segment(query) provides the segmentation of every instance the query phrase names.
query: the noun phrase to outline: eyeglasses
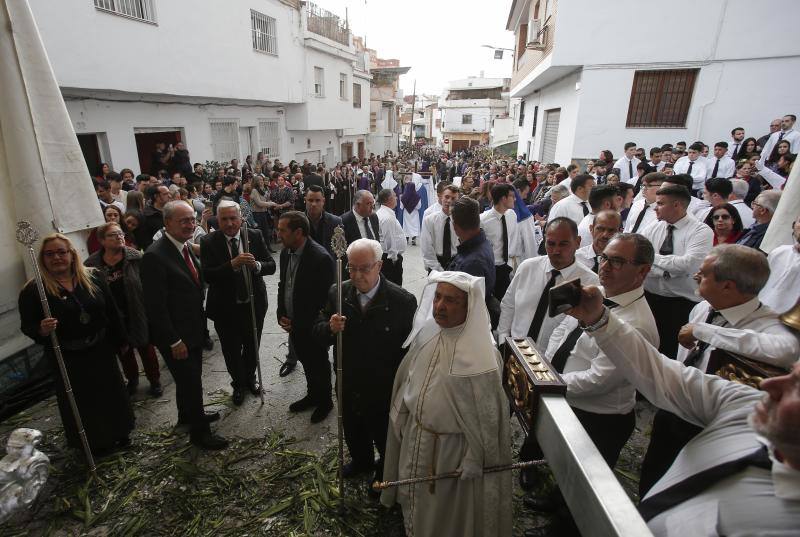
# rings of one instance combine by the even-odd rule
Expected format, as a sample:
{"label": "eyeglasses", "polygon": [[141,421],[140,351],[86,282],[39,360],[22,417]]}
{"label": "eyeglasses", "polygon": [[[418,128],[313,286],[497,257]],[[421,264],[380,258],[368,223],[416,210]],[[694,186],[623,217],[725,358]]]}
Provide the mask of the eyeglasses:
{"label": "eyeglasses", "polygon": [[108,237],[120,238],[124,237],[124,232],[118,231],[120,232],[108,232],[103,236]]}
{"label": "eyeglasses", "polygon": [[628,260],[624,258],[618,257],[610,257],[603,253],[598,256],[599,263],[608,263],[615,269],[621,269],[624,265],[628,264],[635,265],[639,265],[644,264],[634,260]]}
{"label": "eyeglasses", "polygon": [[368,273],[376,267],[377,262],[364,266],[360,266],[348,265],[348,269],[350,273],[360,273],[364,274]]}
{"label": "eyeglasses", "polygon": [[717,220],[730,220],[731,218],[732,217],[728,214],[716,214],[718,215],[713,215],[712,219],[716,221]]}
{"label": "eyeglasses", "polygon": [[63,249],[56,250],[44,251],[43,250],[42,254],[45,258],[66,257],[70,252],[69,250]]}

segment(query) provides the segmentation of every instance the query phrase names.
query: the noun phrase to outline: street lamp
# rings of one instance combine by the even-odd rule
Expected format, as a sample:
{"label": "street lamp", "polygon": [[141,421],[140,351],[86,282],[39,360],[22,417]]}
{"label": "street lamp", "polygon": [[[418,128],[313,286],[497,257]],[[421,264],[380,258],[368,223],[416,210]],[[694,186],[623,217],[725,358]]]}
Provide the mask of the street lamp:
{"label": "street lamp", "polygon": [[505,48],[488,45],[481,45],[481,47],[493,49],[494,51],[494,59],[503,59],[503,51],[507,51],[514,52],[514,50],[512,49]]}

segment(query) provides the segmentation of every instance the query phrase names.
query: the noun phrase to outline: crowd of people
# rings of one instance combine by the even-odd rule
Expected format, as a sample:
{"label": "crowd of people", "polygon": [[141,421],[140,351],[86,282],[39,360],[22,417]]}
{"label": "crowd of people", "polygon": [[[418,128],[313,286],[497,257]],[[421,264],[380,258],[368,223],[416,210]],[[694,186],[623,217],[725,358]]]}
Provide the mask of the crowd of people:
{"label": "crowd of people", "polygon": [[[263,276],[280,274],[275,310],[279,326],[288,333],[289,353],[279,375],[288,376],[300,361],[307,384],[307,395],[287,406],[290,412],[311,411],[311,423],[322,422],[333,408],[330,347],[341,342],[344,374],[342,418],[350,458],[343,476],[369,475],[371,480],[400,480],[457,471],[461,478],[405,485],[382,492],[384,505],[401,504],[408,535],[511,535],[510,473],[483,474],[483,468],[512,462],[508,410],[498,349],[508,337],[529,338],[567,384],[566,399],[607,464],[613,468],[634,428],[637,391],[658,408],[640,479],[641,512],[655,534],[669,534],[688,518],[701,516],[686,500],[705,501],[702,515],[726,535],[749,528],[780,533],[800,526],[800,335],[779,318],[800,298],[800,214],[793,225],[795,243],[765,254],[758,248],[774,215],[800,145],[794,114],[770,123],[770,134],[757,139],[734,127],[727,139],[708,144],[678,142],[648,149],[627,142],[619,159],[604,149],[596,160],[557,164],[499,157],[483,146],[452,153],[428,147],[353,160],[335,165],[273,161],[260,154],[213,169],[191,162],[184,144],[157,146],[149,175],[104,166],[94,185],[106,222],[89,234],[85,264],[71,240],[57,233],[43,239],[38,257],[53,315],[44,319],[33,282],[20,293],[21,329],[53,355],[48,336],[57,331],[91,446],[100,451],[126,445],[135,423],[129,400],[139,384],[138,350],[153,397],[162,395],[157,350],[175,380],[178,421],[198,448],[223,449],[229,442],[210,430],[220,414],[203,411],[202,351],[213,346],[206,319],[214,321],[237,406],[263,389],[256,376],[258,347],[269,302]],[[762,392],[717,376],[716,351],[732,353],[783,372],[761,382]],[[403,288],[403,253],[418,246],[429,277],[420,300]],[[581,303],[566,314],[548,315],[551,288],[577,278],[583,287]],[[341,312],[338,308],[332,236],[340,225],[347,242]],[[70,445],[79,445],[61,380],[57,381],[58,402]],[[532,509],[557,509],[558,491],[549,498],[526,497]],[[532,434],[519,451],[523,460],[543,457]],[[526,490],[537,479],[535,471],[523,471],[519,479]],[[119,357],[127,384],[110,355]]]}

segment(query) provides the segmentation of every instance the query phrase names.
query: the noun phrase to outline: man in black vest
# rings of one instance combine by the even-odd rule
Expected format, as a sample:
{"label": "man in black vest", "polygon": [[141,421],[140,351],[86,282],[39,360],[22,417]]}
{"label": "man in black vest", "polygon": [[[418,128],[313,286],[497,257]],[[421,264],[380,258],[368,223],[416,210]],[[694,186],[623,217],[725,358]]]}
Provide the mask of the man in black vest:
{"label": "man in black vest", "polygon": [[244,402],[244,388],[248,389],[253,395],[259,395],[261,389],[255,377],[259,350],[254,345],[250,296],[246,289],[243,271],[250,270],[255,310],[257,336],[260,340],[268,304],[263,276],[274,274],[277,266],[268,251],[261,232],[254,229],[246,230],[250,253],[244,253],[241,225],[242,221],[239,204],[224,199],[218,206],[217,216],[220,229],[201,238],[201,261],[202,273],[209,286],[207,300],[207,314],[214,322],[233,389],[233,403],[238,406]]}

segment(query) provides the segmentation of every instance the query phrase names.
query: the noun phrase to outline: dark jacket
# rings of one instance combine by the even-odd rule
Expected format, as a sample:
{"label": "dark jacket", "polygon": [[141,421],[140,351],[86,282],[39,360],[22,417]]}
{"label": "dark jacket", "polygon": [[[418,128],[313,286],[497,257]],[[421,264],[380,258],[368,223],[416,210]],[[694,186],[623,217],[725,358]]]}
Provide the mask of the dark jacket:
{"label": "dark jacket", "polygon": [[[129,344],[133,347],[141,347],[147,345],[149,341],[149,336],[147,320],[143,298],[143,290],[140,275],[140,267],[143,254],[134,248],[126,247],[123,262],[123,283],[127,305],[125,316],[127,323],[127,331]],[[104,279],[108,279],[107,268],[102,259],[103,249],[89,256],[84,263],[85,266],[97,268],[103,275]]]}
{"label": "dark jacket", "polygon": [[[348,245],[360,238],[362,238],[361,235],[356,218],[363,218],[358,215],[352,210],[351,210],[343,214],[341,218],[345,233],[345,237]],[[379,229],[379,221],[377,215],[373,213],[369,216],[369,220],[374,237],[375,240],[379,240],[380,234]]]}
{"label": "dark jacket", "polygon": [[[294,280],[294,290],[292,298],[293,313],[292,319],[292,333],[296,335],[301,334],[309,334],[319,312],[324,306],[328,289],[333,285],[335,277],[335,267],[334,262],[326,250],[312,239],[308,238],[299,261]],[[284,297],[288,263],[288,248],[284,248],[280,254],[280,278],[278,288],[278,295],[277,318],[288,317]]]}
{"label": "dark jacket", "polygon": [[[342,313],[347,319],[343,335],[343,372],[344,392],[350,394],[357,393],[388,400],[391,396],[395,373],[407,350],[401,347],[411,330],[417,305],[416,297],[403,288],[391,282],[381,275],[378,290],[363,312],[360,306],[357,295],[357,290],[350,280],[343,282],[342,295]],[[335,350],[336,338],[329,329],[329,319],[337,310],[337,290],[334,284],[329,290],[327,304],[318,317],[313,332],[314,337],[326,346],[333,344]]]}
{"label": "dark jacket", "polygon": [[451,261],[446,270],[464,272],[473,276],[485,278],[485,288],[487,301],[492,294],[495,286],[496,273],[495,272],[495,263],[493,249],[483,230],[480,230],[479,234],[457,246],[457,254]]}
{"label": "dark jacket", "polygon": [[325,187],[323,178],[316,173],[312,173],[305,177],[304,177],[303,181],[304,185],[304,189],[307,191],[308,187],[312,185],[316,185],[322,188]]}
{"label": "dark jacket", "polygon": [[335,228],[343,223],[341,218],[326,211],[324,211],[316,227],[309,217],[310,229],[310,237],[327,250],[331,257],[335,259],[335,255],[332,251],[331,242]]}
{"label": "dark jacket", "polygon": [[769,224],[765,223],[760,224],[756,223],[746,230],[744,235],[737,241],[737,244],[747,246],[752,248],[759,249]]}
{"label": "dark jacket", "polygon": [[189,349],[201,347],[204,341],[206,320],[203,308],[203,282],[198,259],[190,252],[190,256],[198,272],[199,286],[194,280],[181,254],[166,234],[148,248],[142,259],[140,272],[144,293],[144,302],[149,327],[151,343],[162,348],[168,347],[181,339]]}
{"label": "dark jacket", "polygon": [[147,205],[142,212],[143,220],[144,220],[143,224],[145,231],[138,237],[142,244],[137,244],[142,250],[146,250],[153,242],[153,237],[157,232],[163,228],[164,224],[162,211],[157,209],[150,205]]}
{"label": "dark jacket", "polygon": [[[244,286],[243,274],[239,271],[234,271],[231,264],[231,257],[225,234],[219,230],[203,236],[200,241],[202,274],[209,286],[206,305],[206,312],[209,319],[219,321],[230,315],[236,306],[236,294],[237,278],[240,286]],[[260,273],[252,272],[253,290],[256,314],[262,318],[268,309],[268,301],[263,276],[275,274],[276,268],[275,261],[269,253],[260,230],[249,228],[248,233],[250,252],[261,265]],[[238,248],[243,251],[241,243]]]}

